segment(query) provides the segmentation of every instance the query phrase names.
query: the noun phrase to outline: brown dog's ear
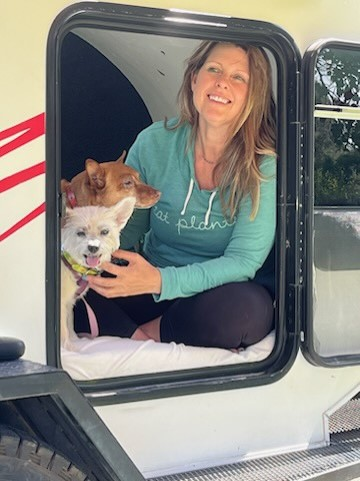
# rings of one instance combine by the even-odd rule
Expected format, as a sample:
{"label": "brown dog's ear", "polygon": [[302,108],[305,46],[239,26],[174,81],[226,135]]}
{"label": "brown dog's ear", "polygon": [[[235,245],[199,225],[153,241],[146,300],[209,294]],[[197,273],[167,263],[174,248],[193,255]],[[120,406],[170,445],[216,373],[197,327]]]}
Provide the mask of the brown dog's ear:
{"label": "brown dog's ear", "polygon": [[98,162],[90,158],[85,161],[85,169],[89,179],[90,185],[96,189],[100,190],[104,188],[106,184],[105,170],[101,166]]}
{"label": "brown dog's ear", "polygon": [[67,188],[70,184],[70,182],[65,179],[61,179],[61,182],[60,189],[62,193],[66,191]]}
{"label": "brown dog's ear", "polygon": [[125,158],[126,154],[126,152],[124,149],[121,155],[117,160],[116,162],[119,163],[124,163]]}

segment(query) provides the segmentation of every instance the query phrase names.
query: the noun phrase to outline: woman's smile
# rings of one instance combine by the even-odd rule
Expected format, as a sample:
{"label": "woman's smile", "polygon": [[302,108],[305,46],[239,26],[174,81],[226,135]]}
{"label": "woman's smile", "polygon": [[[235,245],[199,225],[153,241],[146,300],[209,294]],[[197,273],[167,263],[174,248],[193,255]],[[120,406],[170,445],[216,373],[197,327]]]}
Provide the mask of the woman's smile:
{"label": "woman's smile", "polygon": [[222,97],[221,97],[217,95],[209,94],[208,97],[210,100],[218,103],[225,104],[225,105],[231,102],[229,99]]}

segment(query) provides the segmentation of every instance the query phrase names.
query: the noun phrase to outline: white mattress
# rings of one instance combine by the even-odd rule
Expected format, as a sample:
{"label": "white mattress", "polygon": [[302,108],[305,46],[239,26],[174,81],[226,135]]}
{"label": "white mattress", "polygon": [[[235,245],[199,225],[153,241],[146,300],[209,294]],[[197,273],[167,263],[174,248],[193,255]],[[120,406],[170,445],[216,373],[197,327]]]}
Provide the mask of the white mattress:
{"label": "white mattress", "polygon": [[137,341],[124,338],[103,336],[92,339],[82,338],[72,342],[61,350],[61,360],[63,369],[67,371],[74,380],[91,380],[123,376],[179,370],[259,361],[265,359],[272,351],[275,339],[274,330],[260,342],[243,350],[233,352],[225,349],[192,347],[174,343],[158,343],[152,340],[144,341]]}

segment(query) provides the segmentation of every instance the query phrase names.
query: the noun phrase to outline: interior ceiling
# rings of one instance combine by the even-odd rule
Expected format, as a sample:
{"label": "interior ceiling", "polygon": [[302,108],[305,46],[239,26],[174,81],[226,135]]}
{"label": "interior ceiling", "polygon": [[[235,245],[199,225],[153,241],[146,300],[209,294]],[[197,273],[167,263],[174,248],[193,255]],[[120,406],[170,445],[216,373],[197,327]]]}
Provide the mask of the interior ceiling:
{"label": "interior ceiling", "polygon": [[169,119],[177,113],[176,98],[182,80],[185,60],[190,56],[195,47],[199,44],[198,40],[153,35],[129,32],[113,31],[91,28],[77,28],[73,32],[94,47],[113,63],[128,79],[142,98],[148,109],[153,121],[163,120],[166,115]]}

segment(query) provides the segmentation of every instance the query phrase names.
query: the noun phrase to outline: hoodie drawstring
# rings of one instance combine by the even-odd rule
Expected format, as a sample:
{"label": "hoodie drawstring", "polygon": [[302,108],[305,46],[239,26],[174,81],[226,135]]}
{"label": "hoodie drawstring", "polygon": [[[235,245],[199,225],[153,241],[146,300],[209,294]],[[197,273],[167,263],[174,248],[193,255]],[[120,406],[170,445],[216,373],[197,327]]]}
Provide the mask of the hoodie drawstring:
{"label": "hoodie drawstring", "polygon": [[214,198],[216,194],[216,191],[213,191],[210,196],[209,200],[208,207],[205,217],[205,226],[207,226],[209,222],[209,219],[213,202]]}
{"label": "hoodie drawstring", "polygon": [[186,211],[187,206],[191,196],[194,185],[194,181],[191,177],[190,182],[188,192],[186,197],[185,200],[183,208],[181,212],[181,215],[184,215]]}
{"label": "hoodie drawstring", "polygon": [[[191,177],[190,181],[187,195],[185,199],[183,208],[180,215],[184,215],[192,193],[194,186],[194,181]],[[208,207],[205,216],[204,221],[206,226],[208,225],[212,207],[213,201],[216,195],[216,191],[213,191],[210,196],[209,198]]]}

